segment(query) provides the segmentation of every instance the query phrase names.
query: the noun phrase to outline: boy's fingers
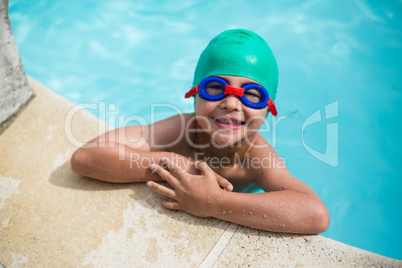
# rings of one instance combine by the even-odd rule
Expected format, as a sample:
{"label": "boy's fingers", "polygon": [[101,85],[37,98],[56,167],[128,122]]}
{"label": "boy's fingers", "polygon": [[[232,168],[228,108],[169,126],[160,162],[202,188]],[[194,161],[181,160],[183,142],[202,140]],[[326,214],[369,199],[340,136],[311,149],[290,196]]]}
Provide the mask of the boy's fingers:
{"label": "boy's fingers", "polygon": [[155,164],[151,164],[149,168],[150,168],[152,172],[157,174],[158,175],[167,182],[174,187],[176,186],[177,179],[173,176],[171,175],[169,171],[166,170],[160,166],[159,166]]}
{"label": "boy's fingers", "polygon": [[196,161],[195,164],[196,168],[203,174],[207,176],[211,176],[215,174],[214,173],[212,169],[210,168],[206,162]]}
{"label": "boy's fingers", "polygon": [[233,189],[233,185],[226,179],[218,175],[217,174],[217,179],[220,186],[222,188],[228,191],[232,191]]}
{"label": "boy's fingers", "polygon": [[178,210],[183,210],[183,208],[179,202],[175,201],[162,200],[162,205],[167,208],[169,209]]}
{"label": "boy's fingers", "polygon": [[201,173],[207,176],[216,176],[217,180],[218,183],[220,187],[228,191],[232,191],[233,190],[233,186],[229,181],[217,174],[210,168],[206,162],[201,162],[197,161],[196,163],[195,161],[196,168],[201,171]]}
{"label": "boy's fingers", "polygon": [[159,184],[152,181],[148,181],[147,184],[147,186],[151,188],[153,190],[164,196],[174,199],[176,198],[176,192],[173,190],[169,188]]}
{"label": "boy's fingers", "polygon": [[174,175],[177,179],[181,179],[183,175],[186,171],[184,170],[178,165],[173,161],[167,158],[162,158],[161,161],[161,163],[167,166],[170,173]]}

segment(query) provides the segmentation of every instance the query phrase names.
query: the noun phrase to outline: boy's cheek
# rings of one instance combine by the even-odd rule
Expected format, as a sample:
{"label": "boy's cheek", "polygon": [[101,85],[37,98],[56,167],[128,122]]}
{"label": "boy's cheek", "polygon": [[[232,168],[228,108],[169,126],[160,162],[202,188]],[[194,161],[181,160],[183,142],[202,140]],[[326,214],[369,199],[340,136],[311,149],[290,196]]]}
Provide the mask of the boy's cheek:
{"label": "boy's cheek", "polygon": [[247,128],[250,130],[257,130],[261,128],[261,127],[265,122],[266,118],[260,115],[258,116],[252,116],[246,123]]}
{"label": "boy's cheek", "polygon": [[211,124],[205,116],[197,116],[197,122],[198,126],[202,128],[204,131],[208,132],[212,131],[212,127]]}

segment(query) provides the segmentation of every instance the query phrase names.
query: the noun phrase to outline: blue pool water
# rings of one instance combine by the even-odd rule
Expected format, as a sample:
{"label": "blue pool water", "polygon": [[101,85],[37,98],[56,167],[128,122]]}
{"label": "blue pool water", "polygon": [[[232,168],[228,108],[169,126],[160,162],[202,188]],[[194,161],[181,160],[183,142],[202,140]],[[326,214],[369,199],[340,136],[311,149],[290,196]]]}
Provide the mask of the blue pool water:
{"label": "blue pool water", "polygon": [[[401,203],[402,173],[401,169],[402,133],[401,119],[402,89],[402,1],[386,1],[343,0],[335,1],[197,1],[130,1],[122,0],[112,1],[30,0],[20,1],[10,0],[10,17],[16,39],[27,74],[75,103],[115,104],[116,110],[89,110],[114,125],[113,115],[141,115],[148,124],[151,119],[151,105],[157,103],[174,103],[182,112],[192,112],[192,100],[185,100],[183,96],[190,86],[195,65],[199,55],[210,39],[221,31],[232,28],[245,28],[257,32],[267,40],[277,58],[280,72],[277,106],[281,120],[273,128],[271,116],[267,117],[272,126],[262,133],[281,155],[293,174],[311,186],[321,197],[329,209],[332,223],[324,236],[364,249],[402,260],[402,214]],[[163,119],[178,112],[168,107],[154,109],[157,119]],[[133,120],[128,124],[139,124]]]}

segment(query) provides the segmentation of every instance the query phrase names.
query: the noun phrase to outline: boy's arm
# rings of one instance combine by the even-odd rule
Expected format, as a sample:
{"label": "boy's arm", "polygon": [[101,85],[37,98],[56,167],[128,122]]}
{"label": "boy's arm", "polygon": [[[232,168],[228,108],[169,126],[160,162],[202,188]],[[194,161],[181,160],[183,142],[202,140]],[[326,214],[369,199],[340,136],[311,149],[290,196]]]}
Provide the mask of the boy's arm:
{"label": "boy's arm", "polygon": [[[160,180],[160,178],[151,172],[148,167],[152,163],[157,163],[161,157],[167,157],[173,160],[186,170],[190,172],[193,161],[189,158],[168,151],[169,147],[164,148],[162,144],[173,144],[177,141],[177,132],[181,130],[184,115],[179,115],[157,122],[153,125],[139,126],[132,126],[116,129],[108,132],[94,139],[75,151],[71,159],[71,168],[77,174],[105,181],[122,183],[129,182],[137,182],[151,180]],[[158,152],[153,147],[160,147]]]}
{"label": "boy's arm", "polygon": [[327,209],[318,196],[314,193],[291,190],[281,190],[262,193],[237,193],[221,192],[218,196],[215,209],[212,216],[232,222],[263,230],[288,233],[316,234],[324,232],[329,227],[329,215]]}
{"label": "boy's arm", "polygon": [[80,148],[74,153],[71,159],[71,168],[73,172],[80,175],[104,181],[116,183],[143,182],[151,180],[161,181],[160,177],[151,172],[149,168],[148,168],[151,163],[158,163],[161,157],[166,157],[182,165],[182,168],[189,171],[193,161],[190,159],[175,153],[167,152],[150,152],[132,149],[126,146],[118,148],[101,147],[99,145],[93,148]]}
{"label": "boy's arm", "polygon": [[[264,145],[265,149],[253,149],[250,157],[258,159],[268,159],[270,164],[268,168],[263,166],[259,169],[251,169],[258,185],[267,192],[259,194],[244,194],[252,199],[246,204],[246,210],[255,202],[262,208],[252,221],[255,226],[263,225],[267,226],[267,224],[273,227],[272,231],[315,234],[324,232],[329,226],[330,217],[327,209],[325,205],[318,195],[306,184],[292,175],[287,168],[285,164],[272,147],[260,135],[255,144]],[[271,220],[266,221],[262,220],[258,220],[258,216],[265,220],[270,214]],[[224,207],[227,205],[223,199],[221,205]]]}
{"label": "boy's arm", "polygon": [[[176,201],[163,201],[163,205],[168,208],[183,210],[197,216],[206,217],[213,217],[255,228],[268,231],[294,233],[312,234],[323,233],[329,226],[329,214],[324,204],[315,192],[305,184],[291,175],[284,165],[280,167],[274,167],[259,170],[259,174],[250,174],[260,177],[257,181],[266,192],[257,194],[228,192],[219,189],[210,177],[212,171],[206,163],[196,164],[203,175],[195,176],[184,175],[183,170],[167,159],[166,162],[170,164],[169,172],[155,165],[155,172],[172,185],[175,190],[167,190],[164,186],[148,181],[148,186],[160,193]],[[272,156],[277,161],[281,161],[276,153]]]}
{"label": "boy's arm", "polygon": [[[159,163],[159,160],[163,157],[170,159],[190,174],[199,174],[198,170],[194,167],[194,160],[188,157],[173,152],[172,148],[180,142],[179,138],[183,132],[184,123],[190,115],[179,115],[157,122],[153,125],[141,126],[131,126],[110,131],[92,140],[74,152],[71,159],[71,167],[72,171],[80,175],[89,177],[104,181],[116,183],[143,182],[151,180],[156,181],[163,181],[160,177],[152,172],[149,168],[150,163]],[[231,191],[233,188],[232,184],[222,177],[216,174],[216,178],[221,188]]]}

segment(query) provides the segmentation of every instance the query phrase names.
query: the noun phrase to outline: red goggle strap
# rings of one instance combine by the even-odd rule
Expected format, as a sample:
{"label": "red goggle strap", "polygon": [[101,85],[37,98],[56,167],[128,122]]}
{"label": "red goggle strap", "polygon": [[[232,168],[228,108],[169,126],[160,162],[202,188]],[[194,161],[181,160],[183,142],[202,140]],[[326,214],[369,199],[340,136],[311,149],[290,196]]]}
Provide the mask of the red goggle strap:
{"label": "red goggle strap", "polygon": [[227,95],[233,94],[238,96],[241,97],[244,95],[244,88],[238,88],[232,87],[229,85],[225,85],[225,89],[224,94]]}
{"label": "red goggle strap", "polygon": [[189,91],[185,94],[185,98],[188,98],[198,93],[199,91],[199,85],[198,85],[196,86],[195,86]]}
{"label": "red goggle strap", "polygon": [[271,112],[275,117],[277,116],[277,112],[275,104],[272,100],[273,99],[269,98],[267,103],[268,107]]}

